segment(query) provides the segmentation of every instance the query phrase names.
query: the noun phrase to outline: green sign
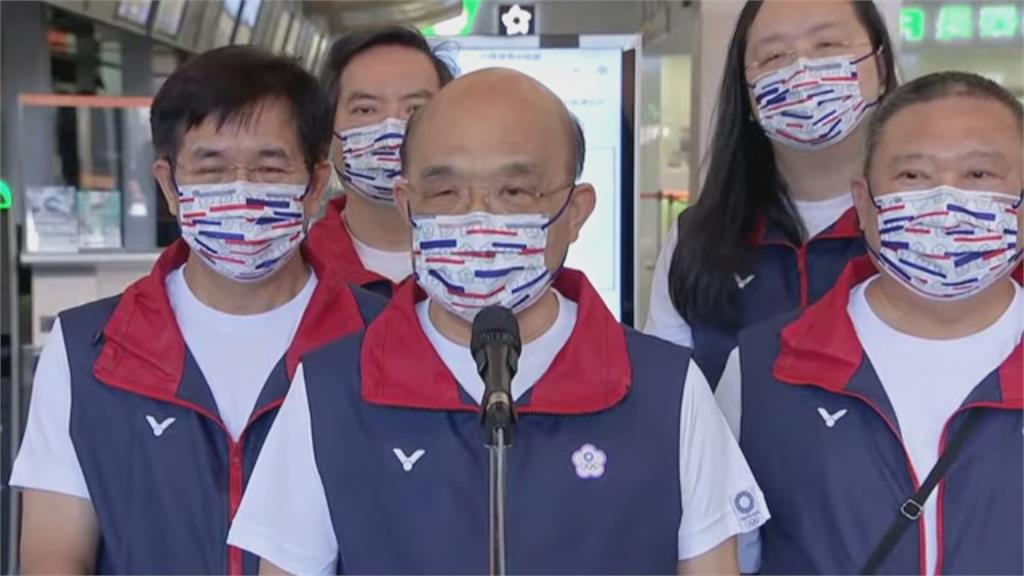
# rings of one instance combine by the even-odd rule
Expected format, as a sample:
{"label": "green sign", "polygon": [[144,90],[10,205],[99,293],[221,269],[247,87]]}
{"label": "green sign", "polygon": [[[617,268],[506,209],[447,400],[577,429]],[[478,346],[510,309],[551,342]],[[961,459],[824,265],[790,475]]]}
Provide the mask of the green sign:
{"label": "green sign", "polygon": [[0,180],[0,210],[7,210],[11,208],[12,202],[12,195],[10,189],[8,185],[4,180]]}
{"label": "green sign", "polygon": [[440,36],[467,36],[472,34],[477,14],[482,0],[462,0],[462,12],[457,16],[453,18],[421,29],[422,34],[427,37]]}
{"label": "green sign", "polygon": [[908,42],[920,42],[925,38],[926,30],[926,14],[925,9],[918,7],[903,8],[900,12],[900,28],[904,39]]}
{"label": "green sign", "polygon": [[1011,38],[1017,35],[1020,22],[1020,14],[1016,5],[1000,5],[996,6],[981,6],[978,24],[979,36],[983,38]]}
{"label": "green sign", "polygon": [[899,21],[901,35],[908,45],[928,40],[940,42],[957,42],[983,40],[1003,41],[1019,37],[1024,29],[1021,18],[1024,10],[1018,3],[1003,2],[969,3],[961,2],[946,3],[940,2],[919,3],[901,8]]}
{"label": "green sign", "polygon": [[935,37],[937,41],[945,41],[965,39],[971,39],[973,35],[973,8],[968,4],[947,4],[940,8],[936,24]]}

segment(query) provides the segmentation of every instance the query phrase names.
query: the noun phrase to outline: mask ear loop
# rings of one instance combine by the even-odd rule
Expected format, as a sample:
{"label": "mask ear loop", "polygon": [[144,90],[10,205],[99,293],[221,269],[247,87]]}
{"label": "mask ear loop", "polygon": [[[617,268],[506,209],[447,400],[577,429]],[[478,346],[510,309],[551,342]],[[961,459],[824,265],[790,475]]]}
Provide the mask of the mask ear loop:
{"label": "mask ear loop", "polygon": [[168,158],[167,160],[170,168],[170,180],[174,191],[180,200],[182,194],[176,180],[175,172],[176,170],[176,164],[173,159]]}
{"label": "mask ear loop", "polygon": [[[541,229],[546,231],[553,223],[559,219],[566,210],[573,196],[575,188],[579,185],[574,183],[570,189],[568,197],[561,207],[556,213]],[[549,282],[552,284],[564,267],[568,256],[568,247],[567,247],[554,271],[549,271]]]}
{"label": "mask ear loop", "polygon": [[[879,46],[863,56],[855,59],[851,61],[851,65],[856,66],[862,62],[870,58],[880,56],[885,50],[885,45],[879,45]],[[862,115],[866,113],[872,107],[877,106],[887,90],[883,91],[880,86],[878,95],[874,101],[869,103],[865,102],[864,106],[861,112]],[[886,82],[891,82],[894,80],[890,79]]]}
{"label": "mask ear loop", "polygon": [[872,191],[872,188],[869,182],[867,184],[867,192],[872,203],[876,209],[876,212],[884,209],[879,204],[877,200]]}
{"label": "mask ear loop", "polygon": [[560,218],[566,210],[572,199],[575,189],[579,185],[574,183],[570,189],[566,199],[559,209],[548,221],[548,222],[541,226],[541,230],[546,230]]}

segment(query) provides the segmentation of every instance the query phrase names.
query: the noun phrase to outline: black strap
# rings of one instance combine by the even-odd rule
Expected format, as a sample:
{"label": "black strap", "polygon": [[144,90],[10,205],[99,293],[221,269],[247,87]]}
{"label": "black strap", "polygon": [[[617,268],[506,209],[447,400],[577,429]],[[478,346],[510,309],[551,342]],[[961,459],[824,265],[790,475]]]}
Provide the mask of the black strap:
{"label": "black strap", "polygon": [[919,519],[923,512],[924,505],[936,486],[955,460],[962,447],[979,419],[981,410],[969,410],[963,423],[950,440],[939,459],[917,491],[899,507],[896,517],[871,554],[859,574],[873,575],[889,555],[907,528]]}

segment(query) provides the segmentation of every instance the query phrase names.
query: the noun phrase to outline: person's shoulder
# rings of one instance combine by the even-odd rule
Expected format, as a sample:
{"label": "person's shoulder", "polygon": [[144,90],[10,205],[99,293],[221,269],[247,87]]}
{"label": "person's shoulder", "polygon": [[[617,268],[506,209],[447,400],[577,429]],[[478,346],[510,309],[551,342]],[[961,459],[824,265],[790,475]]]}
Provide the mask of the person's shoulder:
{"label": "person's shoulder", "polygon": [[65,334],[82,325],[104,325],[114,312],[121,301],[122,294],[93,301],[64,310],[58,314]]}
{"label": "person's shoulder", "polygon": [[798,310],[792,310],[771,317],[754,324],[744,329],[738,334],[734,351],[743,367],[744,372],[753,369],[759,372],[774,363],[781,350],[781,335],[784,330],[799,319],[804,311]]}
{"label": "person's shoulder", "polygon": [[353,370],[358,372],[361,359],[361,351],[366,332],[366,326],[360,329],[333,340],[303,355],[303,364],[307,382],[309,381],[311,371],[316,373],[323,367],[333,371],[342,370]]}
{"label": "person's shoulder", "polygon": [[649,350],[651,354],[676,356],[685,353],[687,354],[693,351],[689,348],[664,339],[658,336],[643,332],[631,327],[623,325],[623,329],[625,333],[627,341],[631,347],[637,347],[645,350]]}
{"label": "person's shoulder", "polygon": [[646,334],[624,325],[625,336],[631,364],[635,367],[642,367],[652,373],[675,377],[683,378],[685,374],[692,356],[692,350],[652,335]]}

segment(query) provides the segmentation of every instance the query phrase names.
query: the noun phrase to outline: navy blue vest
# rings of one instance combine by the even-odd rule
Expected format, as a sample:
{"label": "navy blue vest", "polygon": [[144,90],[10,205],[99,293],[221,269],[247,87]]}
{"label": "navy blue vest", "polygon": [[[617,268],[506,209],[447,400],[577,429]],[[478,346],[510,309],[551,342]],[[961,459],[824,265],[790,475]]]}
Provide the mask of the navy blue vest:
{"label": "navy blue vest", "polygon": [[[102,345],[97,337],[118,302],[116,297],[64,312],[60,316],[69,358],[72,394],[71,436],[99,523],[101,536],[96,568],[97,573],[229,574],[226,538],[230,522],[229,489],[233,474],[239,474],[239,489],[247,482],[255,460],[288,386],[283,359],[275,366],[256,403],[267,410],[252,421],[237,446],[221,426],[212,394],[192,356],[188,353],[178,395],[180,403],[125,392],[98,381],[91,372]],[[245,553],[242,569],[247,574],[258,573],[258,558]],[[146,417],[161,423],[175,419],[159,437],[154,434]],[[203,413],[192,406],[204,407]]]}
{"label": "navy blue vest", "polygon": [[[796,312],[774,319],[740,334],[740,355],[743,380],[740,444],[772,512],[772,519],[761,529],[763,574],[846,574],[858,572],[893,520],[901,504],[914,493],[928,471],[915,474],[901,440],[897,420],[876,373],[860,347],[844,309],[852,282],[840,280],[835,292],[804,313],[802,328],[803,352],[783,351],[780,334],[801,314]],[[1024,436],[1024,405],[1021,398],[1021,345],[1006,363],[980,382],[946,426],[942,445],[962,422],[967,411],[980,410],[985,414],[938,489],[938,572],[953,574],[1024,574]],[[904,534],[878,573],[889,574],[925,573],[924,554],[924,516]],[[828,426],[819,408],[831,415],[846,411],[832,426]],[[821,313],[828,301],[833,301],[831,321]],[[930,384],[922,381],[922,396]]]}
{"label": "navy blue vest", "polygon": [[[226,545],[228,530],[257,457],[289,385],[286,357],[281,358],[264,384],[250,420],[238,442],[234,441],[221,423],[211,391],[187,347],[180,379],[169,388],[157,383],[175,377],[146,353],[132,354],[144,347],[110,346],[104,335],[117,322],[135,336],[147,331],[157,343],[180,338],[162,288],[164,275],[185,257],[188,250],[176,245],[167,251],[150,275],[136,283],[122,296],[96,301],[60,314],[69,363],[72,400],[70,434],[98,520],[100,536],[96,572],[128,574],[257,574],[258,558]],[[343,286],[322,279],[308,310],[331,306],[335,311],[316,313],[295,338],[304,338],[307,344],[337,329],[333,321],[341,316],[358,326],[364,321],[352,315],[372,318],[382,309],[385,302],[375,295],[353,288],[356,305],[351,308],[341,297]],[[104,364],[137,376],[106,381],[96,375]],[[142,326],[142,318],[159,319],[161,326]],[[130,328],[124,318],[132,318],[141,324]],[[151,424],[164,425],[158,434]]]}
{"label": "navy blue vest", "polygon": [[[666,377],[685,374],[690,353],[672,345],[627,329],[626,339],[632,378],[627,396],[608,410],[578,415],[530,413],[530,397],[519,400],[520,418],[513,432],[508,465],[508,565],[510,573],[668,574],[676,571],[681,511],[679,477],[679,417],[684,381]],[[419,409],[371,404],[363,399],[361,377],[366,365],[363,334],[344,339],[305,357],[304,365],[316,458],[339,547],[339,572],[361,574],[483,574],[488,567],[488,456],[477,408],[464,394],[459,404],[449,410]],[[604,473],[596,478],[580,478],[571,457],[588,443],[607,454]],[[407,472],[392,450],[410,455],[421,449],[426,452]],[[539,397],[543,380],[526,396]],[[428,378],[431,369],[416,365]]]}
{"label": "navy blue vest", "polygon": [[830,290],[849,261],[866,253],[857,223],[855,211],[851,208],[839,221],[801,246],[792,245],[779,230],[770,226],[760,233],[753,261],[748,269],[737,275],[742,281],[754,277],[741,289],[738,285],[734,288],[737,330],[698,321],[690,321],[694,340],[694,358],[712,386],[716,387],[730,352],[735,348],[737,333],[743,329],[788,311],[801,309],[815,302]]}

